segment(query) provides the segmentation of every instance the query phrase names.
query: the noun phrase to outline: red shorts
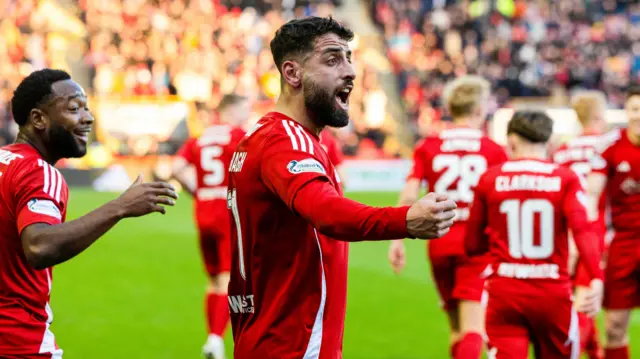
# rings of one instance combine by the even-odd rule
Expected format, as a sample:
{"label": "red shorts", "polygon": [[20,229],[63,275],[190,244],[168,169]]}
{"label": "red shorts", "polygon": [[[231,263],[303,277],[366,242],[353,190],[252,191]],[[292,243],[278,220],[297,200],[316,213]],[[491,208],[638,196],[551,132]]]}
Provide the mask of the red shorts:
{"label": "red shorts", "polygon": [[580,349],[578,316],[573,309],[573,304],[568,292],[558,291],[553,288],[534,295],[528,291],[514,291],[516,286],[508,292],[492,290],[490,282],[485,324],[488,341],[488,353],[490,358],[501,359],[528,359],[529,344],[533,344],[536,358],[553,359],[569,359],[578,358]]}
{"label": "red shorts", "polygon": [[[28,311],[21,305],[17,303],[13,304],[8,303],[0,304],[0,358],[15,359],[61,359],[63,351],[56,346],[54,334],[50,331],[46,322],[36,319],[36,315]],[[47,317],[43,307],[43,312],[37,315]]]}
{"label": "red shorts", "polygon": [[214,276],[225,272],[229,272],[231,267],[230,248],[231,244],[230,237],[230,226],[220,225],[213,228],[199,228],[199,239],[201,251],[206,270],[209,276]]}
{"label": "red shorts", "polygon": [[[485,280],[483,274],[488,265],[488,258],[484,256],[473,257],[469,257],[462,255],[440,255],[446,252],[440,250],[439,246],[443,246],[435,240],[429,242],[429,256],[433,277],[442,302],[443,309],[448,310],[456,308],[458,301],[462,300],[475,301],[480,302],[483,294]],[[449,238],[452,242],[446,243],[443,245],[449,245],[453,242],[457,242],[459,238],[463,238],[464,234],[464,226],[455,227],[448,233],[455,236]]]}
{"label": "red shorts", "polygon": [[604,307],[608,309],[629,309],[640,307],[640,238],[629,238],[629,235],[617,233],[610,245],[608,251],[607,262],[605,270],[605,280]]}

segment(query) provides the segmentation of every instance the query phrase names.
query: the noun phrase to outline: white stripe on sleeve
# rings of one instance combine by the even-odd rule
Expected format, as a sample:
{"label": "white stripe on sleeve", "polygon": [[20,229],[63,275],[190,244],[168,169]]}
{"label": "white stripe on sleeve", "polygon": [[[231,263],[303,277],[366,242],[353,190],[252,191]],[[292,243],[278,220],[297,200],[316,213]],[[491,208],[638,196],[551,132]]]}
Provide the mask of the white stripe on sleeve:
{"label": "white stripe on sleeve", "polygon": [[285,129],[285,130],[289,136],[294,150],[298,150],[299,147],[298,146],[297,141],[289,125],[286,120],[282,120],[282,123]]}

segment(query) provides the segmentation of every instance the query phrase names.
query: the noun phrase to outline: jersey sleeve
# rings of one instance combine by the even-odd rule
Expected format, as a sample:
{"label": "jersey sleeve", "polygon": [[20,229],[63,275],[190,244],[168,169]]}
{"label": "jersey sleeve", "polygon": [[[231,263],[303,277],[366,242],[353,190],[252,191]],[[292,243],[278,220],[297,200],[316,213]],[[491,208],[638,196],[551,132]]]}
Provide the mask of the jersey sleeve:
{"label": "jersey sleeve", "polygon": [[197,138],[191,138],[186,141],[178,151],[176,155],[185,159],[188,163],[195,164],[196,160],[194,152],[194,146],[195,146],[197,142]]}
{"label": "jersey sleeve", "polygon": [[596,150],[590,161],[591,168],[593,172],[602,174],[607,176],[611,173],[613,164],[612,157],[615,143],[618,141],[621,135],[620,130],[613,130],[599,138],[599,145],[596,146]]}
{"label": "jersey sleeve", "polygon": [[68,190],[65,182],[60,172],[52,166],[40,159],[28,161],[16,171],[12,178],[11,184],[13,187],[15,211],[17,218],[18,233],[21,233],[23,229],[32,224],[37,223],[44,223],[52,225],[63,223],[66,212],[66,205],[68,198]]}
{"label": "jersey sleeve", "polygon": [[486,171],[480,179],[476,188],[473,202],[471,206],[469,217],[467,224],[464,245],[466,254],[470,256],[483,254],[487,252],[489,248],[488,238],[486,234],[487,218],[487,191],[489,183],[488,178],[488,174]]}
{"label": "jersey sleeve", "polygon": [[603,279],[603,274],[599,264],[601,253],[599,244],[600,242],[597,236],[594,223],[588,220],[587,209],[587,197],[580,181],[575,173],[571,172],[566,175],[567,187],[563,203],[563,210],[564,214],[567,219],[568,227],[572,232],[574,240],[580,256],[586,268],[592,279]]}
{"label": "jersey sleeve", "polygon": [[307,183],[315,179],[320,178],[330,181],[327,175],[327,169],[313,152],[308,143],[303,147],[297,141],[294,146],[293,139],[286,135],[278,133],[267,138],[262,152],[261,169],[261,176],[263,181],[268,188],[282,199],[289,208],[293,209],[293,202],[299,189]]}
{"label": "jersey sleeve", "polygon": [[343,197],[338,193],[333,185],[323,178],[315,178],[301,188],[294,202],[294,209],[298,213],[323,234],[339,240],[351,242],[355,241],[400,239],[410,237],[407,228],[406,217],[410,206],[378,208],[365,205]]}
{"label": "jersey sleeve", "polygon": [[411,170],[407,178],[421,180],[426,178],[426,167],[425,169],[426,155],[424,149],[424,140],[419,142],[414,151]]}

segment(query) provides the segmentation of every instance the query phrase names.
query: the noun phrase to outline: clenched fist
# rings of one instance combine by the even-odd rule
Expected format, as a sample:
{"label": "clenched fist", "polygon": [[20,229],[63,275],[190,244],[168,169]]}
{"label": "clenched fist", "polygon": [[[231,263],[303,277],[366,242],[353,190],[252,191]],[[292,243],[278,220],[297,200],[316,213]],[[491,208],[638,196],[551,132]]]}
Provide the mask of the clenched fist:
{"label": "clenched fist", "polygon": [[448,232],[454,222],[456,205],[454,201],[448,199],[448,196],[440,194],[429,193],[412,205],[407,213],[407,227],[408,231],[413,237],[425,239],[432,239],[439,238]]}
{"label": "clenched fist", "polygon": [[115,200],[119,207],[123,218],[143,216],[155,212],[165,214],[166,211],[163,205],[174,206],[178,196],[173,186],[165,182],[156,182],[142,183],[142,178],[140,174],[132,185]]}

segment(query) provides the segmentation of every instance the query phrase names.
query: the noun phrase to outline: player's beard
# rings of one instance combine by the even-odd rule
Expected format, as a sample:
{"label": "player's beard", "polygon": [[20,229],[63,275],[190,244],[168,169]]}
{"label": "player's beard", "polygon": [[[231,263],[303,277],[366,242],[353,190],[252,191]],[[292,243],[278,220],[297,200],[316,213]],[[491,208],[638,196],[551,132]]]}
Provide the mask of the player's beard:
{"label": "player's beard", "polygon": [[80,144],[72,133],[61,125],[56,123],[52,123],[48,131],[49,144],[55,152],[58,157],[63,158],[74,158],[83,157],[86,153],[86,147],[84,144]]}
{"label": "player's beard", "polygon": [[315,120],[321,125],[337,128],[341,128],[347,126],[349,122],[349,117],[348,112],[338,106],[336,102],[336,97],[337,92],[331,92],[322,88],[310,79],[307,78],[303,80],[303,92],[306,109],[313,114]]}

